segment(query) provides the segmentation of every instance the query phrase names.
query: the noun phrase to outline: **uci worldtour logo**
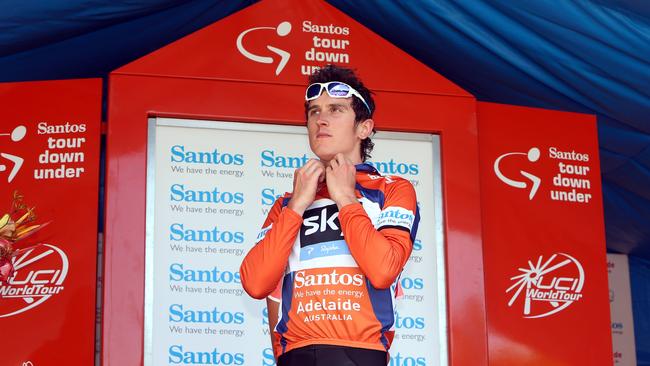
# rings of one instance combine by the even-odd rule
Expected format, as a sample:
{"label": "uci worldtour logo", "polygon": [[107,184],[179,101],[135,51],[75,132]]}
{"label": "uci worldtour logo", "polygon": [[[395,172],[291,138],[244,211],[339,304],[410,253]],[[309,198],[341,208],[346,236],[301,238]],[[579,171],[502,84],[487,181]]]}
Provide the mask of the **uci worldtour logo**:
{"label": "uci worldtour logo", "polygon": [[524,189],[531,185],[529,193],[529,200],[532,200],[537,192],[541,182],[541,178],[523,170],[518,171],[525,180],[520,180],[522,177],[508,177],[503,174],[500,168],[500,164],[504,158],[510,159],[511,156],[518,155],[524,155],[529,162],[533,163],[538,161],[540,157],[540,152],[539,148],[533,146],[527,153],[521,152],[513,152],[504,154],[500,156],[495,160],[493,168],[495,173],[499,179],[508,185],[515,188]]}
{"label": "uci worldtour logo", "polygon": [[[264,27],[255,27],[245,30],[238,35],[236,42],[237,48],[242,55],[251,60],[259,63],[272,64],[274,61],[273,57],[266,55],[258,55],[248,51],[244,44],[244,40],[246,35],[253,32],[268,30],[274,30],[277,35],[281,37],[287,36],[291,31],[292,27],[291,23],[287,21],[283,21],[276,27],[262,26]],[[284,50],[275,47],[271,45],[267,45],[266,48],[271,52],[281,57],[276,67],[275,74],[276,76],[280,74],[291,57],[290,53]]]}
{"label": "uci worldtour logo", "polygon": [[583,296],[582,291],[584,286],[585,276],[583,268],[579,261],[566,253],[558,253],[552,255],[548,260],[544,261],[542,256],[539,256],[536,265],[528,261],[529,268],[518,268],[522,274],[510,278],[515,283],[506,290],[506,294],[515,291],[507,304],[510,308],[523,296],[523,314],[525,318],[540,318],[549,316],[563,310],[575,302],[581,300]]}
{"label": "uci worldtour logo", "polygon": [[2,304],[0,308],[0,318],[16,315],[31,309],[41,304],[53,296],[60,294],[64,288],[63,284],[67,276],[69,268],[69,263],[65,252],[53,245],[43,244],[35,248],[29,249],[12,262],[16,271],[13,277],[0,285],[0,300]]}

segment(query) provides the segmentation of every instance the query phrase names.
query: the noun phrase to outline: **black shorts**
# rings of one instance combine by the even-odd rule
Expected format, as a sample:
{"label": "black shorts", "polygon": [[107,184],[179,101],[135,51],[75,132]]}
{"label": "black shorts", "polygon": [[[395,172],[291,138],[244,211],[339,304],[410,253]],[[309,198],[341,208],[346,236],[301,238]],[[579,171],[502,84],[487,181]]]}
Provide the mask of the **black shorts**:
{"label": "black shorts", "polygon": [[367,349],[328,345],[312,345],[304,347],[298,348],[281,355],[278,360],[277,366],[386,366],[388,362],[388,357],[387,352],[383,351]]}

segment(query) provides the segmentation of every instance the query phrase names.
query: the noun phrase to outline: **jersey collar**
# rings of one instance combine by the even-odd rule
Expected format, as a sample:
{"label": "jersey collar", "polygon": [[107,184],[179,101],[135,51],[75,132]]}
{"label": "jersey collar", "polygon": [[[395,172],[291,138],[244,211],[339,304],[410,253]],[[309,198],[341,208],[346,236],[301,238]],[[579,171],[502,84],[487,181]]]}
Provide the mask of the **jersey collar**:
{"label": "jersey collar", "polygon": [[371,173],[375,174],[380,175],[378,171],[371,165],[367,163],[356,164],[355,167],[357,172],[364,172]]}

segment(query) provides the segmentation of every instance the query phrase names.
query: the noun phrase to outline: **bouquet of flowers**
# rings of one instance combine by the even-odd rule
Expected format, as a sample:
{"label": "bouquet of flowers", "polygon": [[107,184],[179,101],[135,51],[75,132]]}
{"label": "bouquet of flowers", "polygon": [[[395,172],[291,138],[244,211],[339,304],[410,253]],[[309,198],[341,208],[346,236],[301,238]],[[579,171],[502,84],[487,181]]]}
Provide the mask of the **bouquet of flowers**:
{"label": "bouquet of flowers", "polygon": [[28,208],[23,202],[23,196],[16,192],[14,192],[10,211],[0,217],[0,283],[5,282],[14,275],[13,258],[30,248],[15,249],[15,245],[20,241],[39,230],[48,224],[36,224],[36,216],[34,212],[34,208]]}

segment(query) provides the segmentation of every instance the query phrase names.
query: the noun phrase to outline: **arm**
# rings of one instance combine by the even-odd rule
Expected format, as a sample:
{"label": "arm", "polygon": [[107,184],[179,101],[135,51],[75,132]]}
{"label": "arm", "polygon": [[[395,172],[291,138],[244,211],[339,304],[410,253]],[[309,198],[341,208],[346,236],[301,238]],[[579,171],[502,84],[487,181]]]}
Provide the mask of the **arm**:
{"label": "arm", "polygon": [[272,347],[276,361],[279,356],[280,347],[279,340],[276,336],[274,329],[278,322],[278,315],[279,307],[280,303],[275,301],[272,297],[268,296],[266,299],[268,314],[269,326],[270,334],[269,332]]}
{"label": "arm", "polygon": [[240,267],[240,273],[242,285],[246,292],[253,298],[262,299],[271,293],[283,276],[287,261],[303,218],[289,208],[282,209],[280,199],[273,206],[258,237],[256,245],[247,253]]}
{"label": "arm", "polygon": [[375,288],[382,289],[390,287],[402,270],[412,252],[412,239],[415,235],[418,220],[416,195],[412,186],[407,180],[399,180],[388,185],[384,207],[376,229],[359,202],[345,204],[339,211],[339,219],[344,236],[352,255],[363,272]]}
{"label": "arm", "polygon": [[294,172],[293,193],[287,207],[282,210],[280,200],[276,201],[263,226],[262,232],[258,236],[258,242],[249,252],[242,263],[240,270],[241,281],[246,292],[254,298],[262,299],[271,293],[282,277],[294,242],[302,222],[302,215],[307,207],[314,201],[318,183],[324,179],[324,168],[321,162],[311,158],[307,163]]}

